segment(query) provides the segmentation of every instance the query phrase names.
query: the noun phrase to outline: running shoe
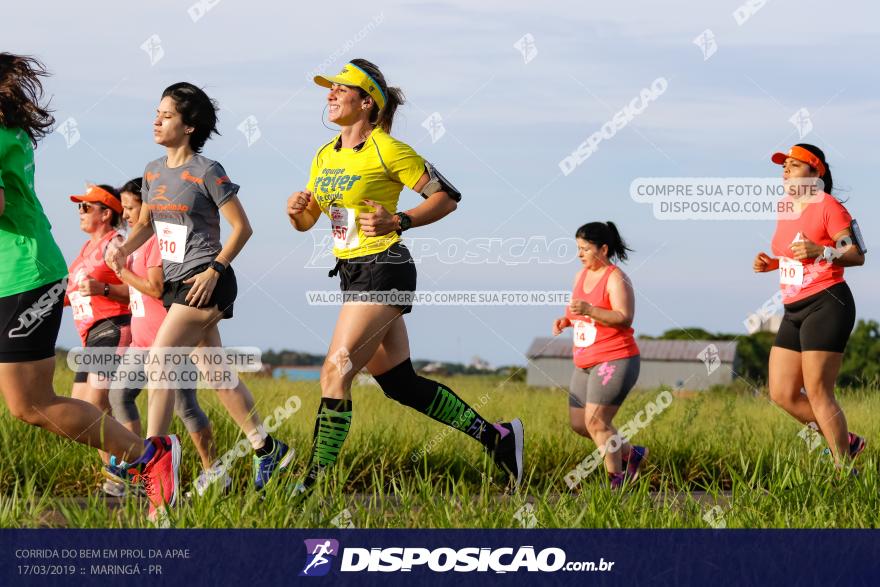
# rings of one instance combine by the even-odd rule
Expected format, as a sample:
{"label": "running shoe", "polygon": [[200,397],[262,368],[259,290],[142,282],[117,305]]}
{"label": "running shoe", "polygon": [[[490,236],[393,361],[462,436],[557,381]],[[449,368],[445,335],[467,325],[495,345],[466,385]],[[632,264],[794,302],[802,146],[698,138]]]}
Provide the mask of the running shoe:
{"label": "running shoe", "polygon": [[291,493],[291,498],[294,505],[300,504],[308,498],[322,476],[328,470],[328,466],[314,466],[310,465],[301,481],[296,482]]}
{"label": "running shoe", "polygon": [[102,473],[106,479],[115,483],[122,484],[130,483],[133,477],[140,472],[141,466],[131,464],[124,461],[120,460],[115,456],[111,455],[109,460],[109,464],[103,467]]}
{"label": "running shoe", "polygon": [[616,491],[622,489],[624,484],[627,479],[627,472],[620,472],[618,473],[609,473],[608,476],[611,490]]}
{"label": "running shoe", "polygon": [[101,487],[104,494],[113,497],[121,498],[126,496],[128,492],[128,485],[125,483],[120,483],[109,479],[105,479]]}
{"label": "running shoe", "polygon": [[[102,473],[106,480],[102,487],[107,494],[121,497],[125,495],[145,496],[142,485],[132,480],[139,474],[144,465],[134,465],[118,459],[111,454],[109,464],[102,467]],[[121,494],[112,493],[119,490],[120,485],[123,489]]]}
{"label": "running shoe", "polygon": [[274,443],[273,451],[268,455],[260,457],[254,454],[253,458],[254,486],[257,491],[261,491],[267,485],[275,471],[285,469],[293,459],[295,451],[291,450],[287,445],[277,439],[273,439]]}
{"label": "running shoe", "polygon": [[224,467],[216,466],[201,472],[194,484],[195,492],[189,491],[184,495],[188,498],[196,496],[201,497],[213,486],[219,487],[222,494],[227,494],[232,484],[232,479],[226,471]]}
{"label": "running shoe", "polygon": [[637,480],[640,474],[640,470],[644,463],[645,458],[647,457],[649,452],[647,448],[643,446],[633,445],[628,460],[624,463],[626,480],[630,482]]}
{"label": "running shoe", "polygon": [[[866,446],[865,438],[848,431],[849,450],[850,458],[854,459],[863,452]],[[827,447],[823,449],[822,455],[829,456],[832,454],[830,448]]]}
{"label": "running shoe", "polygon": [[509,474],[514,488],[518,488],[522,480],[523,474],[523,460],[524,430],[521,420],[517,418],[508,423],[499,423],[494,425],[501,435],[494,450],[490,451],[495,463]]}
{"label": "running shoe", "polygon": [[136,479],[140,481],[149,500],[149,511],[148,520],[155,522],[166,518],[166,508],[176,505],[179,483],[179,470],[181,454],[181,449],[179,441],[176,435],[150,437],[148,440],[155,446],[155,452],[151,460],[144,465],[143,470],[136,475]]}
{"label": "running shoe", "polygon": [[865,449],[866,445],[866,440],[862,437],[855,434],[849,431],[848,436],[849,442],[849,446],[850,458],[855,459]]}

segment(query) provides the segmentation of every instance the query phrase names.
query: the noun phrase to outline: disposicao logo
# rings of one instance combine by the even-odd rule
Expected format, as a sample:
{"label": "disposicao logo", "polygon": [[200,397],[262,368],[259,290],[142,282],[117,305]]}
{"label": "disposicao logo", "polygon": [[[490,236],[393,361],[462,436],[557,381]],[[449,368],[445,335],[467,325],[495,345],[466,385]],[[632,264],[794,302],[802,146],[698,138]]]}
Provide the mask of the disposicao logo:
{"label": "disposicao logo", "polygon": [[305,539],[305,544],[307,555],[306,564],[299,576],[306,576],[310,577],[327,575],[331,567],[331,561],[339,554],[339,544],[337,540],[333,539],[323,539]]}

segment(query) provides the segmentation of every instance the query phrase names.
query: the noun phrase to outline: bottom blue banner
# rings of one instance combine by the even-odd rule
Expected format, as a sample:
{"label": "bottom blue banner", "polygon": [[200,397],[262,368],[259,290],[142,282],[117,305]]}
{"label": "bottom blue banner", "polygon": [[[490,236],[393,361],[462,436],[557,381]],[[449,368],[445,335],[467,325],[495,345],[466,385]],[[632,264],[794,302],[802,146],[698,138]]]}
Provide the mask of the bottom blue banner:
{"label": "bottom blue banner", "polygon": [[302,582],[369,585],[411,584],[415,581],[432,584],[513,581],[530,584],[669,585],[876,584],[880,575],[880,532],[859,530],[344,530],[331,529],[238,530],[0,530],[0,585],[61,584],[105,584],[122,581],[126,584],[174,585],[245,582],[249,585],[278,585]]}

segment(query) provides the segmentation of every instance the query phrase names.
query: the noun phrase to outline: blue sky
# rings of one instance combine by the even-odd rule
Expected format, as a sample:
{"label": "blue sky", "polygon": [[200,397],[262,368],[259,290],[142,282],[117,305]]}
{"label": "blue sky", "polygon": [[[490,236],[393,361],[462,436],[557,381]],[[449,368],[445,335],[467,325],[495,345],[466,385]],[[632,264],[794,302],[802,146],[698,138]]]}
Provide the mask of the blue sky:
{"label": "blue sky", "polygon": [[[399,113],[393,133],[436,164],[465,195],[457,212],[435,225],[413,231],[412,236],[438,238],[571,238],[580,223],[613,219],[636,252],[625,267],[637,288],[636,331],[652,335],[683,325],[744,334],[743,320],[777,290],[775,276],[751,273],[753,254],[769,248],[773,221],[661,221],[629,196],[629,184],[637,177],[765,177],[779,173],[767,157],[801,140],[789,117],[806,107],[814,128],[803,140],[823,147],[848,210],[859,220],[870,250],[880,216],[871,178],[876,163],[872,136],[880,121],[877,83],[868,56],[878,52],[877,7],[867,2],[848,3],[845,11],[819,2],[768,1],[739,26],[734,15],[741,2],[633,2],[599,7],[576,2],[390,3],[274,4],[212,0],[188,11],[189,2],[67,4],[35,12],[21,4],[5,8],[4,50],[40,56],[54,74],[47,84],[59,124],[73,117],[80,140],[69,147],[60,132],[46,138],[37,151],[37,189],[68,262],[84,241],[69,194],[78,193],[86,181],[120,184],[164,152],[151,141],[150,124],[163,87],[183,79],[198,84],[221,103],[221,135],[207,145],[204,154],[221,162],[236,183],[256,233],[235,263],[240,293],[233,318],[221,327],[225,343],[325,352],[335,320],[334,308],[307,306],[305,291],[338,288],[324,270],[306,267],[316,239],[292,230],[283,211],[288,194],[305,186],[311,156],[331,135],[320,120],[326,91],[312,84],[309,74],[326,63],[331,74],[350,58],[365,57],[380,65],[390,83],[403,88],[409,100]],[[465,361],[477,354],[494,363],[524,363],[523,354],[534,336],[547,335],[560,307],[421,307],[407,318],[413,357]],[[574,256],[569,263],[519,264],[446,264],[430,258],[419,263],[420,290],[567,290],[579,265]],[[659,76],[668,79],[668,90],[568,176],[561,174],[558,163]],[[861,318],[880,318],[880,272],[869,264],[846,272]],[[441,115],[446,133],[435,143],[421,123],[435,111]],[[707,61],[694,39],[710,28],[718,49]],[[250,147],[238,124],[254,115],[261,135]],[[528,33],[538,51],[528,63],[513,45]],[[158,34],[163,54],[154,64],[141,44]],[[58,343],[73,346],[78,339],[68,314]],[[400,208],[417,206],[420,196],[404,191]]]}

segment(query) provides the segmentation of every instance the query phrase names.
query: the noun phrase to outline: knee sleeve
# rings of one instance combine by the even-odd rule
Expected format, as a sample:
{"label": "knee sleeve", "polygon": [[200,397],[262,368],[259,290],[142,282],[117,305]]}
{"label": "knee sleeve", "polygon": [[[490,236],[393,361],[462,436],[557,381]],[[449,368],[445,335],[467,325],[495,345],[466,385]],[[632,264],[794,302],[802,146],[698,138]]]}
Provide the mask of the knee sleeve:
{"label": "knee sleeve", "polygon": [[423,412],[433,399],[438,384],[416,374],[410,358],[408,358],[382,375],[373,376],[386,396],[402,404]]}
{"label": "knee sleeve", "polygon": [[175,412],[183,422],[187,431],[191,433],[200,431],[207,427],[210,423],[207,416],[197,401],[195,389],[187,389],[175,391]]}
{"label": "knee sleeve", "polygon": [[113,417],[121,423],[127,423],[139,420],[139,413],[135,401],[141,391],[140,389],[113,389],[111,388],[108,393],[109,402],[111,407]]}

